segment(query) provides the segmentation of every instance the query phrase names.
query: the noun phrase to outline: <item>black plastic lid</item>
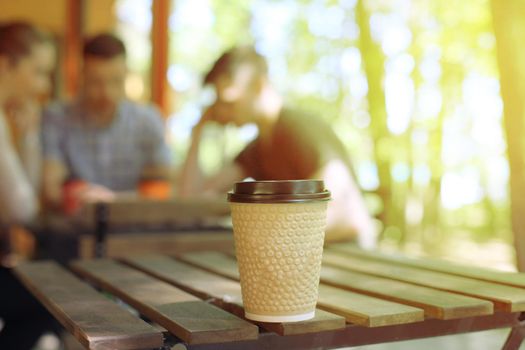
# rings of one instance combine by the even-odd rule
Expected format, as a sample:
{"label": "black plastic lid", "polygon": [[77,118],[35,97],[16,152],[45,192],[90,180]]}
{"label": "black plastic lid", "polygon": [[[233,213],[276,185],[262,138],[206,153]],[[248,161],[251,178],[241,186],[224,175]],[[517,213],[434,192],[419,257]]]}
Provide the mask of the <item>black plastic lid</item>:
{"label": "black plastic lid", "polygon": [[278,181],[255,181],[239,182],[235,183],[233,190],[228,193],[228,201],[232,202],[251,203],[285,203],[296,202],[319,201],[326,201],[330,199],[330,192],[325,188],[323,180],[280,180]]}

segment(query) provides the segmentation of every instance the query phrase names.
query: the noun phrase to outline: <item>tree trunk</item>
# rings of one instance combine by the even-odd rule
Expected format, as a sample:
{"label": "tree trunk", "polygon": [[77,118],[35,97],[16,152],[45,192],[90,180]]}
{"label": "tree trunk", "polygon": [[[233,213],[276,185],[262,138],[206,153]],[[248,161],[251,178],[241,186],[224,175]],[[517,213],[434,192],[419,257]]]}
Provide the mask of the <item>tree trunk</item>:
{"label": "tree trunk", "polygon": [[522,44],[525,36],[525,2],[521,0],[492,0],[493,21],[496,38],[498,64],[500,72],[501,93],[504,104],[504,123],[507,140],[507,146],[510,171],[510,187],[511,215],[518,269],[525,272],[525,159],[523,138],[525,115],[525,49]]}
{"label": "tree trunk", "polygon": [[391,167],[390,161],[384,154],[387,148],[389,133],[387,126],[387,118],[385,96],[383,89],[384,66],[385,58],[382,52],[379,44],[375,43],[371,35],[370,26],[370,17],[365,5],[364,0],[358,0],[356,7],[356,21],[360,30],[359,46],[362,58],[363,65],[368,85],[368,107],[371,119],[370,128],[374,145],[374,156],[377,166],[380,185],[377,191],[383,202],[385,208],[379,217],[386,228],[390,226],[396,221],[396,217],[394,205],[392,198],[392,190]]}

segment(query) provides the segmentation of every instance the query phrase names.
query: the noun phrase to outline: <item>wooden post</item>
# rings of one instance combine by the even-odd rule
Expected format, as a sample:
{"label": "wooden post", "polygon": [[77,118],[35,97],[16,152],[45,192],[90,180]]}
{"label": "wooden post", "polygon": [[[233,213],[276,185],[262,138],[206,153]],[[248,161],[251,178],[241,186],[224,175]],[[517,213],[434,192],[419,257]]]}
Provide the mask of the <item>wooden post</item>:
{"label": "wooden post", "polygon": [[82,44],[84,28],[84,0],[67,0],[66,21],[64,49],[64,58],[63,67],[65,86],[65,93],[67,97],[75,96],[78,91],[79,85]]}
{"label": "wooden post", "polygon": [[168,92],[167,77],[169,46],[169,31],[168,22],[170,11],[170,0],[153,0],[153,22],[151,34],[152,40],[151,91],[152,100],[160,109],[163,115],[167,116],[168,112],[167,90]]}

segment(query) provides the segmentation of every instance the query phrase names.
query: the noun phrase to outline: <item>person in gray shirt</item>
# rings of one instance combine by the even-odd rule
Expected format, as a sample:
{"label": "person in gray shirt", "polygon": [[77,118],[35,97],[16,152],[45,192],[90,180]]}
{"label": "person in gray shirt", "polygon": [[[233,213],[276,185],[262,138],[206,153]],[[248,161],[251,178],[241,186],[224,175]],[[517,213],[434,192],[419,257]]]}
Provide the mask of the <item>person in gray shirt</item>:
{"label": "person in gray shirt", "polygon": [[170,157],[164,138],[164,129],[161,116],[155,108],[134,103],[125,98],[124,83],[127,72],[125,47],[120,39],[110,34],[100,34],[86,41],[83,51],[83,84],[80,95],[73,102],[67,103],[60,102],[51,105],[44,111],[42,132],[44,159],[44,196],[48,203],[57,204],[61,203],[63,183],[71,179],[80,180],[88,184],[78,195],[79,202],[112,200],[114,192],[135,190],[140,180],[144,178],[168,179]]}

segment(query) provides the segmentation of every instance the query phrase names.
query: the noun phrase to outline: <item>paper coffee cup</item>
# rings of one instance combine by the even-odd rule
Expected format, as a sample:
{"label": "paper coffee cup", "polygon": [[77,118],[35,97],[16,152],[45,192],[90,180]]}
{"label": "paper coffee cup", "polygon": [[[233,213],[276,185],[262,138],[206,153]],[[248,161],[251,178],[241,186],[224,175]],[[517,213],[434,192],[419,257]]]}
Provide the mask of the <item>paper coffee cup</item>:
{"label": "paper coffee cup", "polygon": [[236,254],[239,268],[244,309],[246,318],[264,322],[289,322],[306,320],[314,317],[317,298],[325,230],[327,202],[330,198],[330,192],[325,189],[323,181],[313,180],[295,180],[291,181],[257,181],[236,183],[233,191],[228,194],[232,215]]}

